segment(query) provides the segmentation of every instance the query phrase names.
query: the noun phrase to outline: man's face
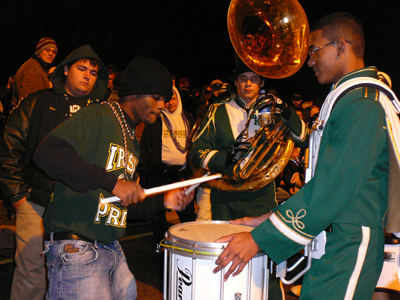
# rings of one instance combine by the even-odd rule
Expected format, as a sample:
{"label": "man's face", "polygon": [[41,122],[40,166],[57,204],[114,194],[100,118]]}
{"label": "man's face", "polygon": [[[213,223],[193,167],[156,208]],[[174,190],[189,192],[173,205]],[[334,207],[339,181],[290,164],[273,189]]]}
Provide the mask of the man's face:
{"label": "man's face", "polygon": [[219,98],[217,97],[222,94],[223,91],[221,90],[211,90],[212,93],[215,98]]}
{"label": "man's face", "polygon": [[237,79],[235,80],[235,84],[237,87],[237,91],[240,98],[247,104],[251,104],[258,96],[260,92],[260,88],[264,86],[264,82],[259,75],[253,72],[246,72],[237,76]]}
{"label": "man's face", "polygon": [[300,99],[293,99],[293,101],[292,101],[294,106],[297,108],[301,108],[302,100]]}
{"label": "man's face", "polygon": [[173,95],[170,101],[165,104],[165,108],[171,113],[172,113],[176,110],[178,105],[178,101],[175,91],[173,91]]}
{"label": "man's face", "polygon": [[64,74],[66,75],[65,88],[67,93],[77,98],[83,98],[89,95],[93,89],[95,84],[98,77],[98,67],[91,66],[89,60],[80,60],[75,63],[68,69],[67,65],[64,68]]}
{"label": "man's face", "polygon": [[[338,60],[337,49],[336,44],[331,44],[315,52],[312,57],[310,57],[307,63],[309,67],[312,67],[316,77],[319,83],[322,84],[336,83],[343,75],[340,69],[340,65],[337,60]],[[326,45],[331,42],[322,36],[322,30],[318,30],[311,33],[310,38],[310,49],[318,48]]]}
{"label": "man's face", "polygon": [[212,91],[212,95],[217,98],[217,97],[223,93],[223,89],[222,91],[221,87],[216,88],[211,90]]}
{"label": "man's face", "polygon": [[109,79],[108,86],[109,88],[113,88],[113,81],[116,75],[115,73],[109,70]]}
{"label": "man's face", "polygon": [[50,47],[43,50],[39,53],[39,57],[47,64],[51,64],[54,60],[57,54],[57,50],[55,48],[51,47]]}
{"label": "man's face", "polygon": [[165,96],[157,95],[134,95],[134,100],[132,108],[134,116],[135,116],[135,120],[141,121],[146,124],[153,124],[160,115],[161,114],[161,110],[165,108],[165,104],[166,98]]}

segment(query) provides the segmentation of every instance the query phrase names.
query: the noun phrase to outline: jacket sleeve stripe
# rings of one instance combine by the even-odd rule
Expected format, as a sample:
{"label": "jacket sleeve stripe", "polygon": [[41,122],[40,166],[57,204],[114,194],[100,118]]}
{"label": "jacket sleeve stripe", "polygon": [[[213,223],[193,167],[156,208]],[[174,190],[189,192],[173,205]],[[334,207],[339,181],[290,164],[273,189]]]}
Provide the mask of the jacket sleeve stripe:
{"label": "jacket sleeve stripe", "polygon": [[306,245],[310,242],[311,242],[311,238],[307,238],[299,234],[294,231],[289,227],[280,219],[278,217],[274,212],[270,217],[269,219],[272,223],[277,229],[278,230],[289,239],[299,244]]}
{"label": "jacket sleeve stripe", "polygon": [[303,120],[301,120],[302,127],[301,134],[299,136],[295,135],[292,131],[292,135],[294,139],[300,142],[303,142],[305,139],[307,135],[306,125]]}
{"label": "jacket sleeve stripe", "polygon": [[217,150],[213,150],[209,152],[203,161],[202,167],[208,170],[209,170],[208,165],[208,163],[213,156],[214,155],[218,152]]}

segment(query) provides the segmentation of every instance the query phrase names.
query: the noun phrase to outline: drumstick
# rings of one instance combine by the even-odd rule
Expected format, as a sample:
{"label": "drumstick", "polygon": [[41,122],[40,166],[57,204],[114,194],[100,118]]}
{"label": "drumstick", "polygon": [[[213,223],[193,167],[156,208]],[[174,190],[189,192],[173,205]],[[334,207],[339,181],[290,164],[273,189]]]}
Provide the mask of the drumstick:
{"label": "drumstick", "polygon": [[[204,177],[196,178],[184,181],[174,183],[158,187],[148,189],[144,189],[146,197],[162,193],[178,188],[195,185],[198,184],[216,179],[221,178],[222,176],[223,175],[218,173],[213,175]],[[116,196],[112,196],[112,197],[105,198],[101,200],[101,204],[115,202],[122,200]]]}
{"label": "drumstick", "polygon": [[[200,183],[197,183],[197,184],[190,186],[185,192],[186,195],[190,194],[190,193],[200,185]],[[206,173],[206,174],[201,177],[207,177],[209,174],[210,173]]]}

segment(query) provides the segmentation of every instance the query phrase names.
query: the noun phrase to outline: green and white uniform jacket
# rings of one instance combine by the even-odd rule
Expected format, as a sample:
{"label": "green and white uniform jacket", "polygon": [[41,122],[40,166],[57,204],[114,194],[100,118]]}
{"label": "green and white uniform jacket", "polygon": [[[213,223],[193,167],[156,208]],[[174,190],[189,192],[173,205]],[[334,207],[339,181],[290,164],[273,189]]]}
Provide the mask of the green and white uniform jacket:
{"label": "green and white uniform jacket", "polygon": [[[220,173],[224,175],[232,176],[232,169],[233,165],[226,165],[227,156],[232,152],[234,145],[236,139],[244,129],[248,118],[248,112],[245,108],[245,104],[240,98],[236,97],[226,102],[216,103],[211,105],[199,128],[192,138],[192,146],[189,154],[193,163],[196,168],[203,168],[214,173]],[[221,192],[214,189],[211,192],[212,213],[215,220],[216,210],[226,209],[226,206],[220,209],[216,207],[222,201],[228,205],[230,211],[225,213],[218,212],[218,219],[228,220],[248,216],[256,216],[261,215],[267,212],[277,205],[275,198],[275,184],[273,182],[258,190],[250,192]],[[296,113],[292,112],[289,121],[283,120],[293,132],[294,140],[307,143],[306,127]],[[254,116],[250,123],[249,130],[249,137],[254,136],[255,132],[261,128],[256,117]]]}
{"label": "green and white uniform jacket", "polygon": [[[74,117],[57,128],[51,135],[69,143],[85,161],[105,168],[107,172],[111,172],[118,176],[123,175],[125,171],[124,155],[128,155],[127,176],[131,177],[135,172],[140,152],[137,139],[132,140],[127,136],[127,148],[133,152],[125,153],[124,143],[120,125],[109,106],[105,103],[81,109]],[[55,186],[52,200],[47,207],[44,217],[45,232],[73,232],[89,239],[97,240],[104,243],[110,243],[122,237],[125,233],[127,213],[127,209],[116,203],[100,204],[100,199],[112,196],[110,192],[100,188],[83,193],[76,192],[58,180]]]}
{"label": "green and white uniform jacket", "polygon": [[[280,263],[300,250],[322,231],[332,224],[347,224],[368,227],[374,229],[382,229],[385,225],[385,216],[387,207],[388,185],[388,136],[384,110],[378,100],[379,92],[373,88],[360,87],[347,93],[334,107],[325,125],[318,154],[318,160],[313,178],[298,192],[282,205],[273,209],[273,215],[259,226],[252,231],[252,236],[256,242],[274,262]],[[352,78],[359,77],[368,77],[377,78],[377,70],[373,68],[365,68],[348,74],[340,79],[331,89],[335,89],[343,83]]]}

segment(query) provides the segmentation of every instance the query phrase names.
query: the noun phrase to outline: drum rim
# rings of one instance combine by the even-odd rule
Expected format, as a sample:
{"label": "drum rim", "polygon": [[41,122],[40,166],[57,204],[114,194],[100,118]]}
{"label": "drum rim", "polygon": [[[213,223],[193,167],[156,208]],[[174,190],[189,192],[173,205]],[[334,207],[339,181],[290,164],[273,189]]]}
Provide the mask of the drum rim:
{"label": "drum rim", "polygon": [[[217,220],[213,221],[197,221],[181,223],[171,226],[169,230],[165,234],[165,239],[159,244],[164,247],[170,251],[176,253],[181,253],[187,256],[195,256],[199,255],[204,256],[217,256],[223,252],[228,243],[202,242],[191,240],[174,235],[170,232],[175,228],[187,225],[214,224],[214,225],[221,224],[230,224],[230,221],[222,221]],[[239,225],[241,226],[254,228],[253,226],[243,225]]]}

